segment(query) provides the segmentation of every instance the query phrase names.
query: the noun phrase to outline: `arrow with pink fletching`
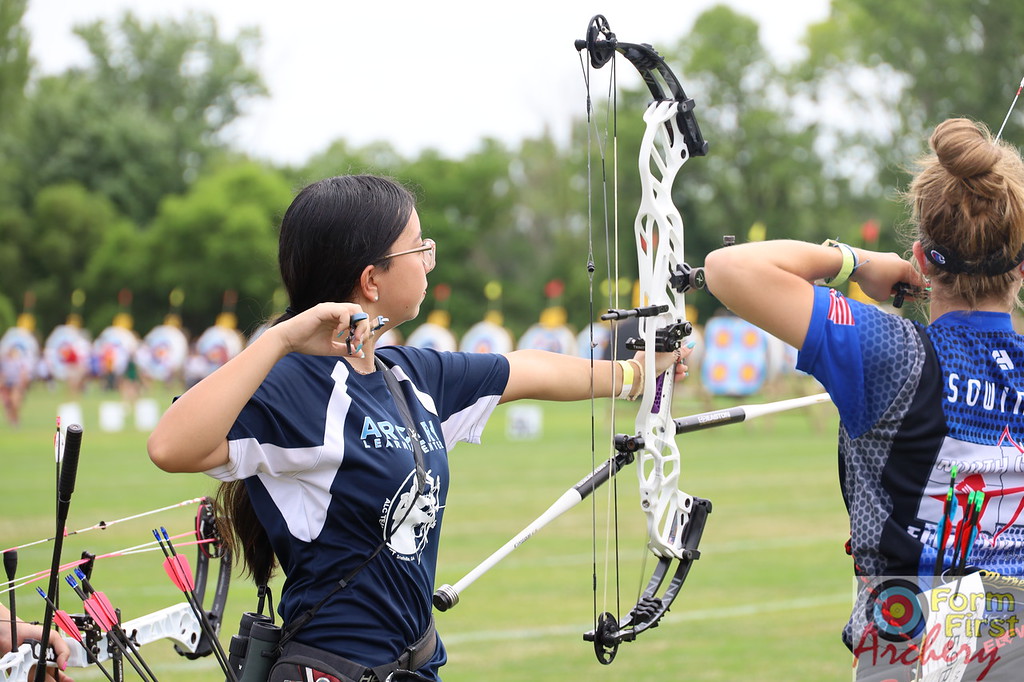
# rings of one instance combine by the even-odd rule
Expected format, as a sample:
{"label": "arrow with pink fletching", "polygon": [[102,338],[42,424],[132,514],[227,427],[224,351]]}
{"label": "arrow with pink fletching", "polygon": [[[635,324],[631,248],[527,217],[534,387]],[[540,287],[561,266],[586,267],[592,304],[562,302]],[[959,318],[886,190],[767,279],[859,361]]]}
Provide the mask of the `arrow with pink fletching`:
{"label": "arrow with pink fletching", "polygon": [[36,587],[37,592],[48,604],[54,611],[54,622],[62,631],[75,640],[82,646],[85,652],[87,660],[98,667],[105,677],[111,682],[115,682],[112,676],[93,655],[92,652],[86,644],[82,634],[77,624],[66,611],[57,608],[49,599],[44,590],[38,587]]}
{"label": "arrow with pink fletching", "polygon": [[217,633],[199,602],[195,592],[195,583],[191,567],[186,557],[177,553],[165,528],[161,527],[159,531],[153,529],[153,534],[165,555],[163,566],[165,571],[172,582],[184,595],[198,622],[211,643],[211,647],[218,662],[229,682],[237,682],[236,677],[220,642]]}
{"label": "arrow with pink fletching", "polygon": [[81,584],[71,575],[66,576],[66,581],[82,600],[86,612],[102,630],[110,635],[108,639],[121,653],[144,681],[158,682],[155,675],[146,663],[135,645],[121,627],[119,615],[105,594],[94,590],[83,572],[76,569],[75,574],[81,582]]}

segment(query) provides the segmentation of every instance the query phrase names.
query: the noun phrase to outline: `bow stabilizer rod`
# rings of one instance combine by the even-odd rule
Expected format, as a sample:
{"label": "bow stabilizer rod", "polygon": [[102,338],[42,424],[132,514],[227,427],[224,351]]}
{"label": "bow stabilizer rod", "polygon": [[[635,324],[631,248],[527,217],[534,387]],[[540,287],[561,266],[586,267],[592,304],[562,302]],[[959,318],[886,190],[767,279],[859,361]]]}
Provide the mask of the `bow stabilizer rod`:
{"label": "bow stabilizer rod", "polygon": [[[11,643],[11,652],[16,651],[18,647],[17,626],[17,609],[15,591],[12,589],[9,594],[9,608]],[[18,554],[17,550],[8,550],[3,553],[3,563],[8,583],[12,583],[16,576],[18,560]]]}
{"label": "bow stabilizer rod", "polygon": [[[70,500],[75,488],[83,430],[79,424],[72,424],[67,427],[63,458],[60,468],[57,492],[56,527],[47,595],[48,601],[44,614],[41,642],[48,642],[55,614],[50,604],[57,604],[58,574],[63,544],[63,538],[70,506]],[[44,682],[46,674],[47,646],[41,646],[34,682]]]}
{"label": "bow stabilizer rod", "polygon": [[[729,424],[739,423],[752,419],[780,412],[831,402],[831,397],[827,392],[813,395],[761,404],[748,404],[681,417],[673,420],[676,435],[697,431]],[[642,437],[626,434],[618,434],[615,438],[615,446],[618,451],[634,453],[644,448]]]}
{"label": "bow stabilizer rod", "polygon": [[[634,436],[616,436],[616,444],[623,444],[616,455],[606,461],[564,493],[540,516],[453,585],[444,584],[436,590],[433,597],[433,606],[441,612],[449,610],[459,603],[461,593],[478,579],[551,522],[574,507],[617,474],[622,468],[633,462],[636,443]],[[800,408],[830,401],[827,392],[817,395],[762,404],[750,404],[722,410],[705,412],[674,420],[678,434],[740,422],[779,412]],[[706,517],[711,511],[711,501],[695,498],[697,513],[691,512],[691,524],[686,533],[682,560],[674,575],[669,589],[673,596],[685,579],[690,563],[700,557],[698,546]],[[672,558],[663,558],[641,600],[647,607],[638,605],[623,622],[630,624],[629,631],[622,635],[620,641],[628,641],[648,627],[650,608],[659,606],[665,595],[660,598],[654,596],[666,577]],[[606,634],[613,636],[627,627],[622,624],[616,632],[606,627],[597,640],[604,639]],[[585,638],[598,644],[591,631]]]}
{"label": "bow stabilizer rod", "polygon": [[722,425],[742,422],[751,419],[793,409],[797,409],[823,403],[832,402],[829,393],[820,393],[814,395],[762,404],[743,405],[721,410],[712,411],[680,418],[674,420],[677,435]]}
{"label": "bow stabilizer rod", "polygon": [[1010,116],[1021,94],[1022,90],[1024,90],[1024,79],[1023,77],[1010,105],[1002,123],[995,138],[996,142],[1000,139]]}
{"label": "bow stabilizer rod", "polygon": [[459,603],[461,593],[481,576],[551,522],[574,507],[600,486],[612,478],[619,470],[633,461],[634,457],[632,453],[622,452],[607,460],[563,494],[540,516],[453,585],[444,584],[436,590],[433,596],[433,606],[441,612],[447,611]]}

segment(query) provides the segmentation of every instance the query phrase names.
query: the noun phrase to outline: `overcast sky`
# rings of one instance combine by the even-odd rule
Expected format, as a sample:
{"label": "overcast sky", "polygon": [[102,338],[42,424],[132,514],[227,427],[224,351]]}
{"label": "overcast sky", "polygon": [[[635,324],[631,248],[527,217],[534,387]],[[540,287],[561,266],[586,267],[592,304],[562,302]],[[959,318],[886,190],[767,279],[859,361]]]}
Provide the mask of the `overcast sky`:
{"label": "overcast sky", "polygon": [[[526,0],[499,4],[485,0],[292,0],[281,2],[237,0],[30,0],[25,20],[32,35],[32,53],[43,73],[56,73],[85,59],[81,41],[70,33],[73,25],[97,19],[117,19],[127,9],[146,19],[182,17],[190,10],[214,13],[223,39],[233,39],[240,27],[259,26],[264,40],[259,65],[272,95],[254,105],[232,131],[232,141],[250,153],[279,162],[300,163],[339,137],[358,145],[377,140],[389,140],[402,153],[413,154],[429,146],[458,157],[475,148],[485,135],[513,142],[547,128],[563,136],[571,116],[584,112],[584,87],[574,39],[583,37],[591,15],[602,12],[621,41],[669,45],[688,32],[701,12],[717,3],[711,0],[646,1]],[[798,40],[807,24],[824,19],[829,0],[730,0],[726,3],[761,23],[761,40],[782,60],[799,55]]]}

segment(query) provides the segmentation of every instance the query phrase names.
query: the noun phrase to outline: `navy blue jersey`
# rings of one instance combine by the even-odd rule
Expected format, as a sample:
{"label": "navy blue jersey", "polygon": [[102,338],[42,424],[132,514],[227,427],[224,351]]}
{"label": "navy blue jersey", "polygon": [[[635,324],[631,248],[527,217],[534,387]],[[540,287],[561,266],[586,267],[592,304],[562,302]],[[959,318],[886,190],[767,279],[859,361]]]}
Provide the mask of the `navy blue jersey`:
{"label": "navy blue jersey", "polygon": [[[417,498],[413,449],[407,431],[380,371],[362,376],[339,358],[290,354],[278,362],[239,416],[228,435],[230,463],[207,472],[220,480],[244,479],[255,509],[286,575],[279,611],[286,623],[305,612],[334,588],[338,581],[367,559],[389,534],[388,546],[322,607],[315,618],[295,636],[298,641],[330,651],[370,667],[396,660],[406,646],[416,641],[429,625],[440,527],[449,483],[447,452],[457,441],[478,442],[484,426],[507,383],[510,368],[503,355],[446,353],[408,347],[384,347],[376,353],[387,366],[393,366],[413,416],[425,457],[427,492]],[[434,675],[446,657],[441,645],[424,673]]]}

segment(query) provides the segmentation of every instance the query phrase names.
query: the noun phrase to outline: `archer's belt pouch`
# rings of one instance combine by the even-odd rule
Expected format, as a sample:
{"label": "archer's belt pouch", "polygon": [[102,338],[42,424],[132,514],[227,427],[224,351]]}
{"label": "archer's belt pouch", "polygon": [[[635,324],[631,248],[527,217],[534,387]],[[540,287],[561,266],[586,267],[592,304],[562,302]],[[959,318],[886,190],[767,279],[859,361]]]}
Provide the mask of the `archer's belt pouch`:
{"label": "archer's belt pouch", "polygon": [[287,642],[283,647],[281,655],[271,670],[268,682],[400,682],[426,679],[413,672],[432,660],[436,647],[436,632],[432,618],[429,625],[418,641],[406,648],[398,660],[381,666],[368,667],[319,648],[313,647],[294,641]]}

